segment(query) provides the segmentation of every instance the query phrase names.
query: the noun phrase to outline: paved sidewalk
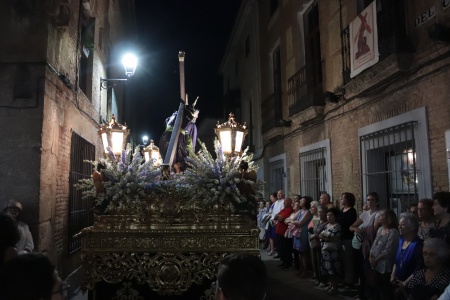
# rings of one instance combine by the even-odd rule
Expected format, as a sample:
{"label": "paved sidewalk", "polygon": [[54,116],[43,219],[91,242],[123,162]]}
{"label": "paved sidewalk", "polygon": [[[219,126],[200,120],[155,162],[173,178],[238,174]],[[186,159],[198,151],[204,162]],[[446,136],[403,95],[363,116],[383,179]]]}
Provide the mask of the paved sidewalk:
{"label": "paved sidewalk", "polygon": [[286,300],[305,299],[312,299],[316,300],[329,299],[349,299],[353,300],[353,297],[357,294],[357,290],[346,290],[340,289],[340,294],[335,296],[326,294],[326,289],[314,286],[315,282],[312,278],[300,278],[295,275],[296,271],[292,268],[291,270],[285,271],[278,267],[281,262],[277,259],[273,259],[273,256],[268,256],[266,251],[262,250],[261,253],[261,258],[265,263],[268,270],[269,282],[269,292],[266,300],[278,300],[282,299]]}

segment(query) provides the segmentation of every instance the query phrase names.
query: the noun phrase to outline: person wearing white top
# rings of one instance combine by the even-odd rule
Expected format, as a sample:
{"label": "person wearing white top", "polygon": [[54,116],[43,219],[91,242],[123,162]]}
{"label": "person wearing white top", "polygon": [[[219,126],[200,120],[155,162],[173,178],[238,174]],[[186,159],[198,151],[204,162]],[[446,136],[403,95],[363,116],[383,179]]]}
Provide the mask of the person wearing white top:
{"label": "person wearing white top", "polygon": [[439,300],[450,300],[450,285],[448,285],[444,292],[438,299]]}
{"label": "person wearing white top", "polygon": [[15,200],[9,200],[4,212],[10,215],[17,223],[20,234],[20,239],[16,246],[17,250],[19,254],[29,253],[33,251],[34,247],[33,239],[31,233],[27,224],[19,220],[18,221],[19,216],[22,212],[23,209],[21,203]]}
{"label": "person wearing white top", "polygon": [[[277,193],[277,201],[275,201],[272,212],[271,219],[273,226],[275,226],[277,222],[278,221],[274,220],[275,216],[284,208],[284,194],[283,190],[279,190]],[[276,238],[275,240],[275,247],[277,250],[277,255],[273,257],[275,258],[279,258],[281,257],[279,251],[278,253],[278,249],[280,249],[280,245],[277,245],[278,242]]]}

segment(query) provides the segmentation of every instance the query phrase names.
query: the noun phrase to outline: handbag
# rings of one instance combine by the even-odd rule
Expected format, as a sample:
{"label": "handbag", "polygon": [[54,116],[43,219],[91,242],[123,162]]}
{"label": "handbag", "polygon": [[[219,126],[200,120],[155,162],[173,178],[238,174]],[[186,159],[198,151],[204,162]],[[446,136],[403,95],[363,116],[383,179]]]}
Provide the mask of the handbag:
{"label": "handbag", "polygon": [[361,247],[363,243],[363,236],[355,232],[352,241],[352,247],[357,250],[359,250]]}
{"label": "handbag", "polygon": [[322,249],[322,250],[327,251],[338,251],[338,246],[336,242],[323,242]]}
{"label": "handbag", "polygon": [[288,238],[299,237],[301,233],[301,228],[300,228],[296,226],[292,223],[290,223],[285,233],[285,237]]}

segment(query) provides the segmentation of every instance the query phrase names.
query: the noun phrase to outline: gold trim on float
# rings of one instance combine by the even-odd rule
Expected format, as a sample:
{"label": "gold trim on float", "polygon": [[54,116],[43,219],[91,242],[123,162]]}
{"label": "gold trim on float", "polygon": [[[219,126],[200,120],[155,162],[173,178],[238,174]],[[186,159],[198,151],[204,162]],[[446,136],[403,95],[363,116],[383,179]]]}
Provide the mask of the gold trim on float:
{"label": "gold trim on float", "polygon": [[[150,289],[161,295],[180,295],[188,290],[194,284],[201,285],[215,278],[221,260],[230,253],[239,252],[247,252],[259,256],[259,232],[254,221],[246,215],[233,214],[230,205],[216,205],[207,207],[198,202],[160,198],[162,199],[144,200],[145,209],[137,211],[127,211],[127,214],[113,214],[96,216],[94,225],[84,229],[77,235],[82,241],[81,257],[83,266],[82,286],[84,290],[93,290],[98,282],[102,281],[113,284],[130,281],[148,285]],[[211,299],[207,289],[202,299]],[[126,291],[125,285],[121,290]],[[131,284],[128,291],[131,293]]]}

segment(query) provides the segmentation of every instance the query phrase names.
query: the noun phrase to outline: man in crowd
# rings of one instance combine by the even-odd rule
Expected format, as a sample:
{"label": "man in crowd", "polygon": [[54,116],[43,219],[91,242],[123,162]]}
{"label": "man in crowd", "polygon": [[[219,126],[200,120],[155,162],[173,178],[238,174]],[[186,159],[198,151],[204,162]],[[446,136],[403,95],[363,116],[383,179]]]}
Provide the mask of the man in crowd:
{"label": "man in crowd", "polygon": [[331,202],[331,198],[329,194],[327,193],[322,193],[320,196],[320,204],[322,207],[326,207],[328,209],[334,208],[336,206]]}
{"label": "man in crowd", "polygon": [[278,252],[282,261],[281,267],[286,270],[291,267],[292,261],[288,256],[292,257],[292,252],[289,252],[285,239],[285,235],[288,225],[284,222],[286,218],[290,217],[293,211],[292,205],[292,201],[289,197],[284,200],[284,208],[274,217],[277,221],[276,230],[275,230],[278,248]]}
{"label": "man in crowd", "polygon": [[224,258],[221,262],[217,276],[217,282],[215,283],[216,291],[216,299],[221,300],[264,300],[266,296],[267,280],[267,270],[260,258],[254,255],[246,253],[235,253]]}
{"label": "man in crowd", "polygon": [[7,204],[6,208],[4,209],[4,213],[8,214],[17,222],[20,235],[20,239],[16,247],[19,254],[29,253],[33,251],[34,247],[33,239],[31,233],[27,224],[19,220],[19,217],[23,210],[22,204],[14,199],[10,199]]}

